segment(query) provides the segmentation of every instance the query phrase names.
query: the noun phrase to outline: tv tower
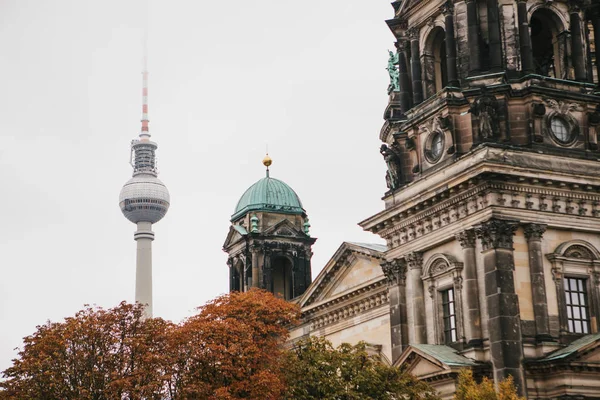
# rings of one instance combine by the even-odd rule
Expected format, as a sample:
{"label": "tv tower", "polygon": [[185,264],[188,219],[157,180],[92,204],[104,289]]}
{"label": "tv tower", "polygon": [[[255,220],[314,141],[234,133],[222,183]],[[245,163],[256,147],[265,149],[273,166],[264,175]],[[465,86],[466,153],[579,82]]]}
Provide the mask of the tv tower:
{"label": "tv tower", "polygon": [[144,63],[142,75],[143,79],[141,131],[138,138],[131,141],[130,163],[133,168],[133,177],[125,183],[120,193],[119,202],[121,210],[126,218],[137,225],[137,229],[134,234],[134,239],[137,243],[135,301],[146,305],[145,313],[147,317],[152,317],[152,242],[155,236],[151,226],[162,219],[167,213],[170,203],[170,197],[167,187],[158,179],[155,153],[158,145],[150,139],[148,124],[148,80],[146,43],[144,43]]}

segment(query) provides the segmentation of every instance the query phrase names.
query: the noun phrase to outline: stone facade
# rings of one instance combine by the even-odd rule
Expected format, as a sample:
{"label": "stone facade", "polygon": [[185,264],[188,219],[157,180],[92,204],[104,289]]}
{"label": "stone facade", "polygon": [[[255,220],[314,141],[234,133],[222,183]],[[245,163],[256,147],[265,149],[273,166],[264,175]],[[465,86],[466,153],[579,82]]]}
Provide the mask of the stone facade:
{"label": "stone facade", "polygon": [[245,291],[253,287],[267,290],[286,299],[293,299],[303,294],[311,283],[311,261],[312,253],[311,248],[316,239],[311,237],[304,231],[304,227],[306,219],[306,215],[293,215],[274,212],[257,211],[245,215],[233,222],[223,248],[229,254],[228,263],[230,274],[230,291]]}
{"label": "stone facade", "polygon": [[[415,373],[433,381],[432,370],[413,361],[439,356],[441,349],[450,346],[463,359],[459,362],[498,380],[512,375],[521,394],[534,398],[553,398],[561,396],[600,396],[597,384],[586,374],[576,375],[581,362],[576,348],[559,367],[551,354],[576,347],[579,340],[596,336],[600,328],[599,290],[600,276],[596,263],[600,240],[600,153],[597,145],[600,124],[599,55],[595,37],[600,37],[600,3],[593,1],[489,0],[429,1],[394,1],[395,17],[387,22],[397,41],[398,63],[399,91],[391,91],[380,138],[388,148],[396,148],[401,176],[384,196],[385,210],[360,223],[363,228],[382,237],[387,243],[383,272],[399,275],[389,280],[390,331],[393,363],[413,362]],[[600,372],[599,337],[588,343],[594,356],[584,362],[586,370]],[[442,379],[439,387],[448,390],[452,385]],[[572,378],[578,385],[562,384]]]}
{"label": "stone facade", "polygon": [[[497,381],[512,375],[520,394],[533,399],[600,398],[600,180],[600,88],[597,82],[600,75],[600,3],[595,0],[401,0],[393,2],[394,17],[386,22],[396,38],[397,55],[390,55],[390,65],[396,65],[383,127],[380,132],[381,149],[388,171],[385,178],[389,190],[383,197],[385,209],[360,223],[361,227],[383,238],[388,246],[344,243],[317,277],[296,300],[302,310],[302,324],[291,331],[291,342],[315,335],[327,337],[334,343],[365,341],[387,361],[401,366],[437,387],[443,398],[452,398],[459,369],[472,368],[476,377],[487,376]],[[234,225],[226,246],[234,265],[256,248],[236,236],[243,236]],[[301,244],[308,252],[311,242],[301,236],[297,220],[295,237],[283,241]],[[246,265],[262,265],[260,257]],[[277,231],[274,223],[264,235]]]}

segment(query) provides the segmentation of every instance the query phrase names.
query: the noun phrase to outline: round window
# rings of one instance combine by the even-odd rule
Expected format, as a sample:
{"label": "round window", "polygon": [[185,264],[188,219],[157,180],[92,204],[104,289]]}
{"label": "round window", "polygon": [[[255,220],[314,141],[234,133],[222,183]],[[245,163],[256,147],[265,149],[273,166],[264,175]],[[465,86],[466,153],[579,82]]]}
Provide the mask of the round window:
{"label": "round window", "polygon": [[573,137],[569,126],[563,118],[555,116],[551,118],[550,125],[551,131],[553,135],[556,140],[563,144],[567,144],[572,141]]}
{"label": "round window", "polygon": [[443,134],[439,132],[433,134],[431,139],[429,151],[429,155],[430,161],[435,162],[441,157],[443,150],[444,145],[444,141]]}

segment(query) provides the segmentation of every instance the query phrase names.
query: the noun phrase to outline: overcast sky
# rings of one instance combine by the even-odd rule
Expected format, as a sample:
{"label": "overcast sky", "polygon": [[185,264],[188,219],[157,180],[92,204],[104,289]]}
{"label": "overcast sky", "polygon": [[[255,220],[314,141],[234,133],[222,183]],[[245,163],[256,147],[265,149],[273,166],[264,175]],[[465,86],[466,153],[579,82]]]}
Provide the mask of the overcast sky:
{"label": "overcast sky", "polygon": [[9,366],[23,338],[47,320],[58,321],[91,303],[107,308],[134,299],[135,258],[134,225],[125,219],[118,208],[118,193],[130,176],[129,144],[140,130],[142,41],[146,11],[148,16],[150,134],[158,144],[159,176],[171,191],[171,207],[166,217],[154,227],[154,315],[178,322],[211,298],[228,291],[226,256],[222,249],[234,208],[245,189],[264,176],[263,158],[267,144],[273,161],[271,176],[285,181],[298,193],[309,216],[314,237],[313,278],[344,241],[381,242],[380,238],[362,231],[356,223],[383,209],[385,163],[378,151],[382,116],[387,100],[387,49],[393,48],[393,38],[384,21],[394,15],[388,0],[342,0],[166,1],[0,0],[0,329],[0,371]]}

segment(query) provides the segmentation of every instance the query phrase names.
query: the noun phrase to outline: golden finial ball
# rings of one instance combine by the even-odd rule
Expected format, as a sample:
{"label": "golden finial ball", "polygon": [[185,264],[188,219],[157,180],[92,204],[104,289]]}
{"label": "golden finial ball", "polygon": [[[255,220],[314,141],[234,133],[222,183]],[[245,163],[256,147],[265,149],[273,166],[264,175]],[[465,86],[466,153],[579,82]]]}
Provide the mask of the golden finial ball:
{"label": "golden finial ball", "polygon": [[268,154],[264,157],[264,158],[262,162],[264,166],[268,167],[267,168],[272,164],[272,160]]}

